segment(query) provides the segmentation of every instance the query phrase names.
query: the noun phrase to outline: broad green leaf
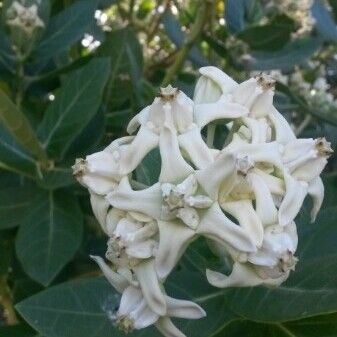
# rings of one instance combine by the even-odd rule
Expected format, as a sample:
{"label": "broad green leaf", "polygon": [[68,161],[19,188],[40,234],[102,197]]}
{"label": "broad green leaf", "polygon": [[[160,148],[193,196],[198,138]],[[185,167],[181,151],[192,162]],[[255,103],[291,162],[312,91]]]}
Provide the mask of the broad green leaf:
{"label": "broad green leaf", "polygon": [[275,69],[288,70],[297,65],[304,62],[316,52],[320,48],[322,41],[318,38],[309,37],[291,41],[285,45],[282,49],[272,52],[256,52],[251,54],[254,60],[249,63],[248,68],[251,70],[262,70],[262,71]]}
{"label": "broad green leaf", "polygon": [[19,229],[16,241],[16,253],[26,273],[33,279],[44,285],[48,285],[75,254],[82,240],[82,230],[83,216],[76,199],[71,195],[62,190],[54,192],[42,192],[33,200],[30,211],[27,215],[26,219]]}
{"label": "broad green leaf", "polygon": [[68,49],[71,45],[79,40],[84,34],[88,26],[93,20],[95,10],[97,6],[97,0],[82,0],[76,2],[54,17],[50,21],[45,34],[42,40],[36,50],[35,57],[40,58],[51,58]]}
{"label": "broad green leaf", "polygon": [[14,72],[15,58],[15,56],[11,46],[11,44],[8,38],[5,33],[1,30],[0,31],[0,46],[1,44],[0,53],[0,68],[2,72],[1,76],[2,78],[4,74],[3,72],[7,72],[12,73]]}
{"label": "broad green leaf", "polygon": [[158,149],[155,149],[148,153],[136,169],[136,173],[137,181],[144,184],[148,186],[155,184],[158,180],[160,172],[161,166],[160,154]]}
{"label": "broad green leaf", "polygon": [[37,163],[33,157],[20,145],[17,142],[9,133],[7,130],[0,125],[0,168],[11,171],[28,176],[34,178],[36,174]]}
{"label": "broad green leaf", "polygon": [[331,13],[330,12],[327,8],[323,1],[319,0],[315,0],[311,10],[312,11],[312,15],[315,20],[315,27],[325,40],[335,42],[337,41],[337,28],[336,23],[335,23]]}
{"label": "broad green leaf", "polygon": [[86,126],[96,113],[100,105],[104,87],[110,73],[109,60],[105,58],[94,59],[82,68],[72,73],[67,79],[57,95],[55,101],[50,104],[38,129],[38,134],[43,146],[51,157],[59,158],[64,155],[71,144]]}
{"label": "broad green leaf", "polygon": [[232,33],[235,33],[243,30],[245,26],[245,13],[244,0],[227,0],[226,2],[225,13],[225,17],[228,28]]}
{"label": "broad green leaf", "polygon": [[332,314],[330,315],[320,316],[299,320],[289,322],[270,324],[257,323],[245,320],[237,320],[228,325],[218,334],[215,337],[270,337],[332,337],[337,335],[337,314]]}
{"label": "broad green leaf", "polygon": [[11,187],[0,190],[0,229],[5,229],[14,227],[22,223],[26,217],[26,216],[29,211],[29,207],[32,199],[33,199],[37,189],[25,186],[20,187]]}
{"label": "broad green leaf", "polygon": [[[186,38],[185,33],[181,30],[181,26],[179,22],[171,12],[166,11],[161,20],[164,25],[166,33],[173,43],[179,48],[183,46]],[[191,48],[188,57],[196,66],[200,67],[209,65],[208,61],[202,54],[198,48],[195,46]]]}
{"label": "broad green leaf", "polygon": [[20,144],[38,158],[45,159],[46,157],[45,153],[38,140],[35,133],[32,128],[28,120],[25,116],[16,106],[4,92],[0,88],[0,121],[17,141]]}
{"label": "broad green leaf", "polygon": [[291,33],[294,29],[295,25],[294,21],[287,16],[283,14],[275,16],[271,22],[265,25],[255,26],[250,27],[238,33],[238,37],[244,41],[254,50],[263,50],[270,51],[277,50],[281,48],[289,41]]}
{"label": "broad green leaf", "polygon": [[[100,278],[69,282],[46,290],[20,303],[16,307],[25,320],[41,333],[49,337],[73,337],[84,336],[107,337],[125,336],[114,327],[111,318],[119,303],[119,297],[105,279]],[[201,337],[210,336],[220,329],[224,323],[232,320],[236,316],[227,310],[222,291],[208,286],[200,275],[191,272],[183,274],[178,272],[168,283],[168,293],[179,298],[189,298],[195,301],[207,311],[209,317],[200,320],[192,321],[181,320],[179,326],[190,337]],[[162,336],[154,329],[147,329],[132,333],[128,336],[134,337],[138,336],[158,337]],[[190,287],[185,287],[187,281]]]}
{"label": "broad green leaf", "polygon": [[135,32],[129,28],[124,28],[113,31],[109,34],[104,42],[98,50],[98,56],[110,57],[111,63],[111,75],[106,90],[106,97],[111,106],[118,106],[123,103],[134,95],[139,95],[138,91],[142,75],[143,59],[142,50]]}
{"label": "broad green leaf", "polygon": [[41,177],[38,178],[37,183],[40,187],[47,189],[54,189],[68,186],[75,183],[76,182],[72,174],[72,171],[70,167],[55,167],[49,170],[45,170],[41,172]]}
{"label": "broad green leaf", "polygon": [[336,199],[337,191],[337,174],[332,174],[332,175],[325,176],[323,180],[325,188],[325,192],[324,201],[322,207],[325,208],[337,206],[337,197]]}

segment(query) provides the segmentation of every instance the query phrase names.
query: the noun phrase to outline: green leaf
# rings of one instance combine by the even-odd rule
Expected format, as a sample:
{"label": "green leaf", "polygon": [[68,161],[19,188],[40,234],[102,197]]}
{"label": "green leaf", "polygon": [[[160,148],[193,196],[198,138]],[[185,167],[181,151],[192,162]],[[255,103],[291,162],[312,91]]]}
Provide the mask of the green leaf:
{"label": "green leaf", "polygon": [[335,42],[337,41],[337,27],[331,14],[324,3],[320,0],[315,0],[311,10],[312,11],[312,15],[316,22],[315,27],[325,40]]}
{"label": "green leaf", "polygon": [[42,171],[42,178],[37,179],[37,184],[41,187],[47,189],[55,189],[68,186],[75,183],[76,182],[72,174],[72,172],[71,168],[61,167],[54,167],[53,169],[47,170]]}
{"label": "green leaf", "polygon": [[7,129],[16,140],[20,144],[34,155],[39,158],[45,159],[46,157],[45,153],[40,144],[28,120],[25,116],[16,106],[4,92],[0,88],[0,121]]}
{"label": "green leaf", "polygon": [[275,69],[288,70],[297,65],[304,62],[316,52],[320,48],[322,41],[318,38],[313,38],[309,37],[291,41],[285,45],[282,49],[272,52],[258,52],[252,53],[253,61],[249,62],[248,68],[251,70],[260,70],[262,71]]}
{"label": "green leaf", "polygon": [[289,40],[291,34],[295,27],[294,21],[287,16],[283,14],[274,17],[272,21],[265,25],[258,26],[254,26],[240,32],[239,31],[238,37],[244,41],[254,50],[265,50],[270,51],[277,50],[283,47]]}
{"label": "green leaf", "polygon": [[9,133],[7,130],[0,125],[0,168],[8,170],[34,178],[36,174],[37,163],[33,157],[20,145],[17,142]]}
{"label": "green leaf", "polygon": [[83,216],[76,199],[71,195],[63,191],[59,191],[42,192],[37,196],[32,203],[31,208],[24,223],[20,226],[16,241],[16,252],[24,270],[31,278],[44,285],[48,285],[75,254],[82,240],[82,230]]}
{"label": "green leaf", "polygon": [[26,217],[32,199],[36,193],[36,189],[24,186],[20,187],[12,187],[0,190],[0,229],[12,228],[22,223]]}
{"label": "green leaf", "polygon": [[142,50],[135,32],[129,28],[124,28],[113,31],[109,34],[104,42],[98,50],[98,56],[110,57],[111,63],[111,75],[106,89],[107,99],[110,105],[118,106],[134,95],[138,96],[138,90],[142,76],[143,60]]}
{"label": "green leaf", "polygon": [[87,28],[94,18],[94,12],[97,6],[97,0],[83,0],[76,2],[54,17],[50,21],[45,34],[39,46],[37,47],[35,57],[40,58],[49,58],[54,57],[66,50],[74,43],[78,41],[84,34]]}
{"label": "green leaf", "polygon": [[230,0],[226,1],[225,13],[225,17],[228,28],[232,33],[235,33],[240,31],[244,29],[245,25],[245,13],[244,0]]}
{"label": "green leaf", "polygon": [[100,105],[104,87],[108,78],[110,72],[109,61],[105,58],[96,58],[80,69],[72,73],[67,79],[57,95],[55,101],[50,104],[38,129],[38,134],[43,146],[51,157],[59,158],[64,155],[71,144],[86,126],[96,113]]}
{"label": "green leaf", "polygon": [[267,324],[257,323],[245,320],[238,320],[227,326],[218,334],[214,337],[239,337],[284,337],[332,337],[337,335],[337,314],[332,314],[330,315],[321,316],[288,322],[271,324]]}

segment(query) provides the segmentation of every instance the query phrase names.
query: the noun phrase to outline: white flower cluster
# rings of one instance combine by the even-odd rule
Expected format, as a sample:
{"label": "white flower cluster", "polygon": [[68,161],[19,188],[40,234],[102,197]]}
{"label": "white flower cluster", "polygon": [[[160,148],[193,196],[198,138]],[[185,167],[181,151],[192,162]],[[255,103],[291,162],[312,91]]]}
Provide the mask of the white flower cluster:
{"label": "white flower cluster", "polygon": [[19,1],[14,1],[8,9],[6,13],[7,18],[6,22],[9,26],[21,28],[27,35],[31,36],[37,28],[42,28],[45,26],[43,21],[41,19],[38,14],[38,5],[39,1],[37,1],[37,4],[33,4],[29,6],[27,6],[23,3]]}
{"label": "white flower cluster", "polygon": [[[220,287],[268,285],[279,285],[286,279],[296,263],[297,232],[294,219],[298,213],[307,194],[313,198],[312,220],[314,220],[322,202],[324,191],[322,182],[319,176],[332,152],[330,144],[323,139],[297,139],[286,121],[273,106],[274,80],[263,74],[239,84],[217,68],[206,67],[199,70],[202,75],[197,84],[193,101],[182,92],[170,86],[163,88],[152,104],[144,109],[130,121],[127,131],[136,136],[127,136],[114,141],[102,151],[77,160],[73,167],[74,174],[81,184],[89,189],[93,211],[104,231],[109,237],[106,258],[113,263],[111,268],[101,257],[93,257],[113,287],[122,294],[121,303],[115,315],[116,325],[125,333],[154,324],[164,336],[185,336],[173,324],[170,317],[197,319],[205,316],[205,312],[196,303],[172,298],[165,294],[164,281],[176,265],[190,243],[201,235],[215,242],[218,249],[230,255],[233,261],[233,270],[229,276],[207,269],[207,278],[212,285]],[[133,187],[132,173],[150,151],[159,147],[161,159],[161,170],[158,182],[151,186],[138,190]],[[219,150],[206,145],[202,135],[202,129],[215,123],[225,123],[229,130],[229,136],[223,149]]]}

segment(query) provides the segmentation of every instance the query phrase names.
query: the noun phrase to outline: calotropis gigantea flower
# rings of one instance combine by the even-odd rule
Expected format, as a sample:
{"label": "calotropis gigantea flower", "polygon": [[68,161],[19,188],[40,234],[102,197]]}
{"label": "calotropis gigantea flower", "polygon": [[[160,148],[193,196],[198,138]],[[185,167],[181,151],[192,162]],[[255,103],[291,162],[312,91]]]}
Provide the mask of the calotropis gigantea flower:
{"label": "calotropis gigantea flower", "polygon": [[[207,277],[209,282],[214,286],[223,288],[228,287],[248,287],[261,285],[278,286],[288,278],[290,271],[294,269],[298,259],[294,256],[297,246],[298,241],[295,222],[287,226],[281,226],[277,225],[266,227],[262,247],[255,253],[245,254],[231,249],[228,251],[234,261],[233,270],[229,276],[213,271],[207,269]],[[221,248],[217,247],[217,251],[221,253]]]}
{"label": "calotropis gigantea flower", "polygon": [[165,336],[170,337],[182,337],[186,336],[172,323],[170,317],[184,318],[189,319],[196,319],[204,317],[206,314],[202,308],[196,304],[190,301],[176,299],[163,294],[165,302],[165,311],[159,314],[152,309],[140,286],[127,275],[121,273],[115,272],[105,263],[103,259],[97,256],[91,256],[96,261],[109,282],[118,292],[122,293],[121,301],[118,309],[115,313],[113,318],[116,325],[119,329],[126,333],[130,333],[134,330],[142,329],[154,324],[159,331]]}
{"label": "calotropis gigantea flower", "polygon": [[38,6],[35,4],[30,5],[32,6],[27,7],[18,1],[14,1],[8,9],[6,14],[7,18],[6,23],[10,26],[17,27],[21,29],[26,32],[29,37],[33,33],[35,29],[45,27],[44,23],[41,19],[38,14]]}
{"label": "calotropis gigantea flower", "polygon": [[[165,295],[164,282],[191,242],[201,236],[208,238],[220,253],[229,255],[233,261],[233,269],[229,277],[214,271],[206,271],[210,283],[219,287],[269,285],[277,286],[287,279],[296,262],[297,234],[294,220],[301,208],[307,194],[313,197],[312,219],[316,216],[322,203],[324,188],[320,175],[332,151],[329,144],[323,139],[297,139],[286,120],[273,106],[274,80],[262,74],[239,84],[218,69],[210,66],[200,69],[202,75],[197,84],[193,101],[180,91],[170,86],[162,89],[151,105],[145,108],[130,121],[127,131],[136,135],[118,139],[102,151],[77,160],[73,168],[75,176],[84,187],[88,188],[93,212],[108,238],[107,258],[113,265],[111,269],[100,257],[94,257],[106,277],[118,292],[123,293],[120,307],[116,314],[116,324],[126,332],[154,324],[166,336],[184,336],[173,324],[169,317],[199,318],[205,314],[201,309],[191,302],[173,300]],[[152,186],[141,186],[134,183],[137,176],[134,172],[148,153],[155,149],[159,149],[161,161],[160,177]],[[205,143],[201,130],[215,121],[226,125],[229,133],[222,149],[211,147],[211,136]]]}

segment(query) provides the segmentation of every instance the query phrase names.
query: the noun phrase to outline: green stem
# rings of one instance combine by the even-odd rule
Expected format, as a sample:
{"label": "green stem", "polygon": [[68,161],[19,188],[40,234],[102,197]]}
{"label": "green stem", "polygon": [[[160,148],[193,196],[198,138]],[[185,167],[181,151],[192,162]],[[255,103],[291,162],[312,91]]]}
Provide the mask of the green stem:
{"label": "green stem", "polygon": [[202,32],[206,21],[207,16],[213,4],[213,1],[207,0],[200,0],[199,3],[196,19],[192,28],[191,29],[190,33],[187,37],[186,42],[177,54],[175,61],[172,65],[168,70],[163,80],[162,85],[164,87],[170,84],[175,77],[181,69],[187,57],[190,50],[193,46]]}
{"label": "green stem", "polygon": [[14,307],[13,302],[12,295],[8,286],[6,277],[1,277],[0,280],[0,303],[4,310],[4,314],[6,321],[7,325],[14,325],[18,323],[18,321]]}
{"label": "green stem", "polygon": [[210,123],[207,127],[207,143],[208,147],[213,147],[214,140],[216,128],[216,124],[214,123]]}

